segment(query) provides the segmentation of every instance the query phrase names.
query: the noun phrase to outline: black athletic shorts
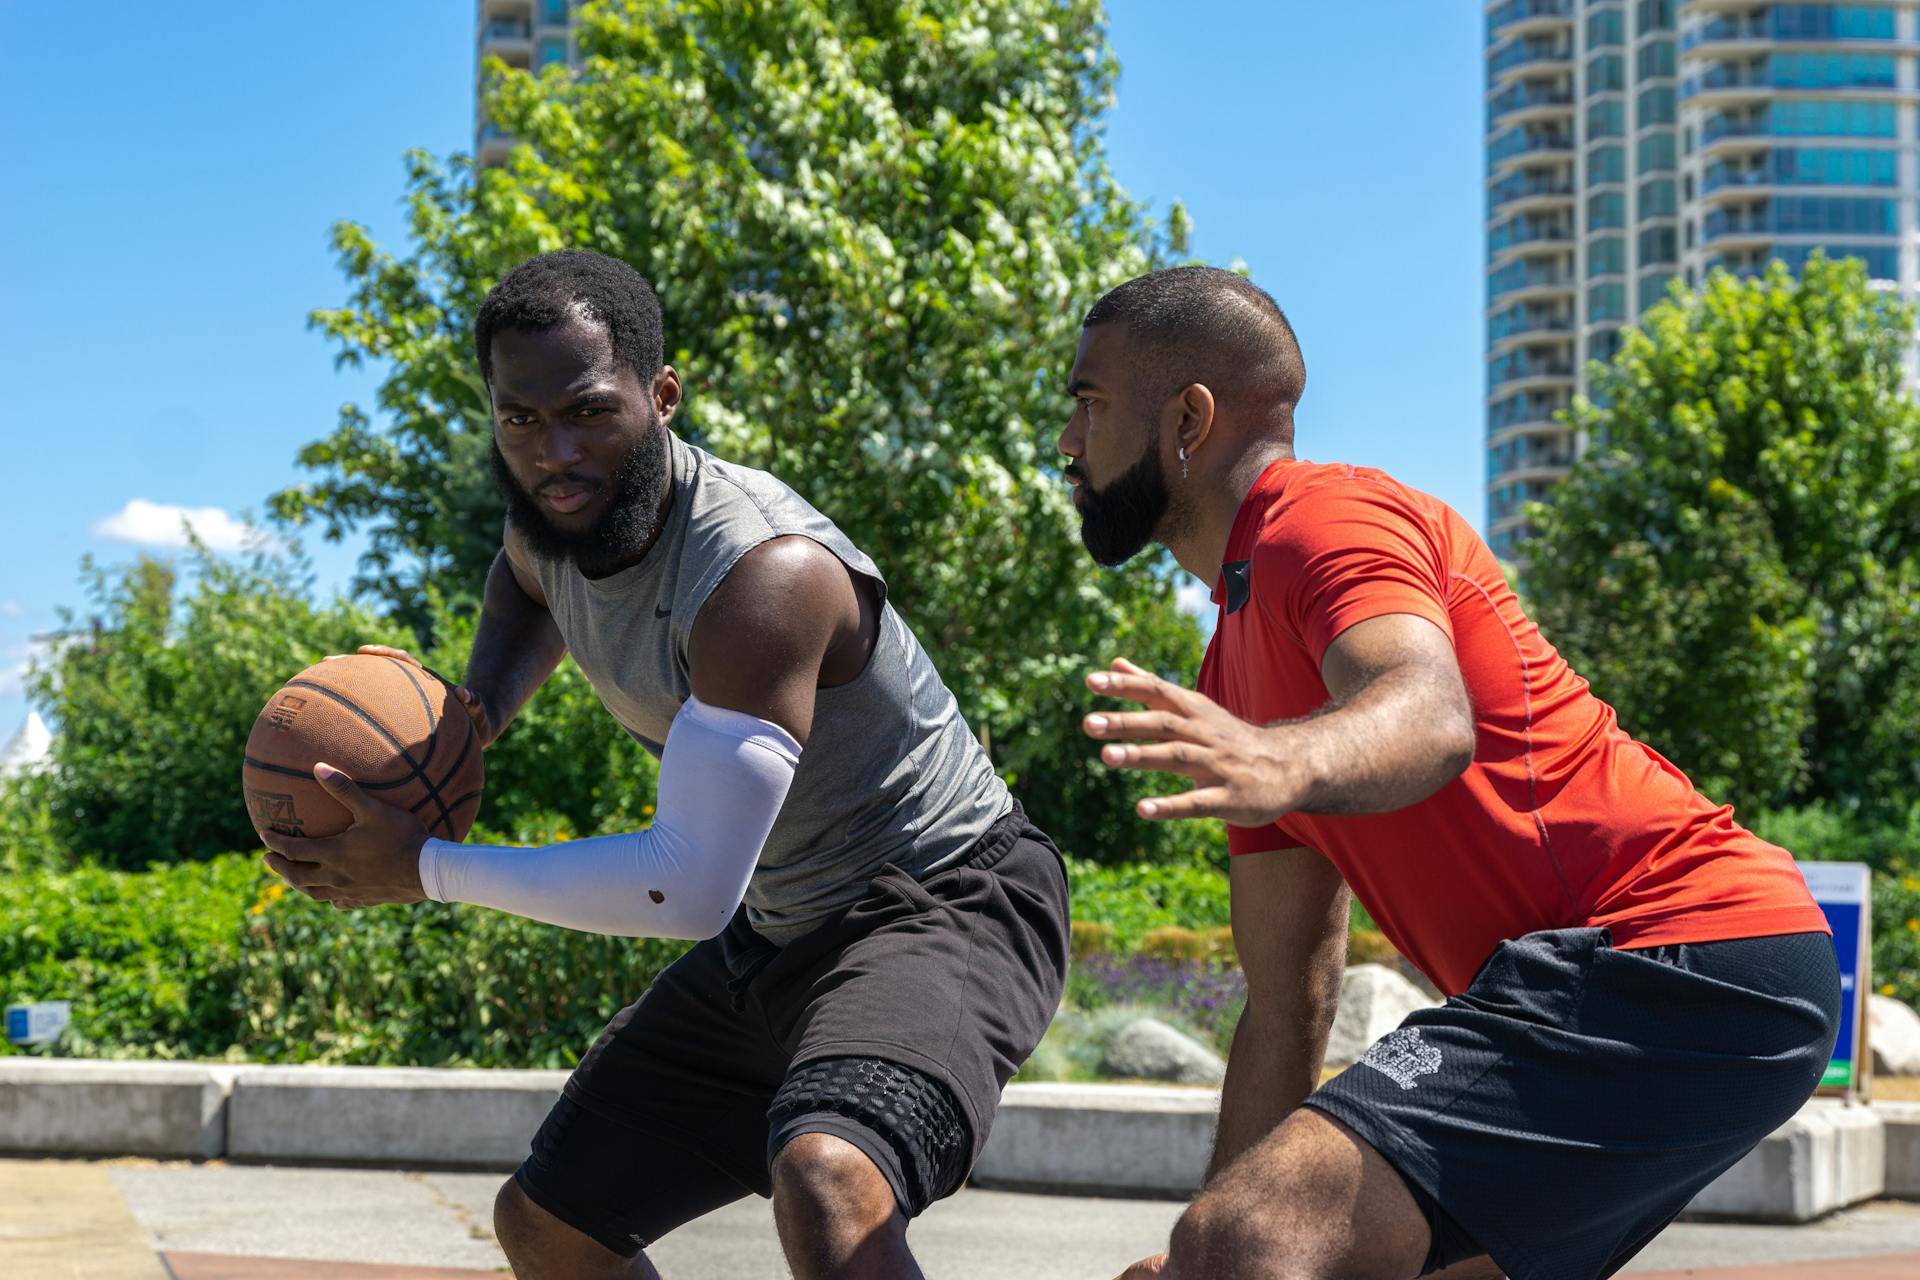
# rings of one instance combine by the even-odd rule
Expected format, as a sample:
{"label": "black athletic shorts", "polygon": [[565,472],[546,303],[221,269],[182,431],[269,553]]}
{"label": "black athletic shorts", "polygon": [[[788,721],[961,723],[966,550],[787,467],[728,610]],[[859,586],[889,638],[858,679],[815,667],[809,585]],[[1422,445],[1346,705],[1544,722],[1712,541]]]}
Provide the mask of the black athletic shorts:
{"label": "black athletic shorts", "polygon": [[1394,1164],[1427,1215],[1434,1241],[1423,1274],[1486,1253],[1515,1280],[1588,1280],[1612,1275],[1657,1235],[1697,1193],[1797,1111],[1813,1092],[1829,1060],[1840,1013],[1839,975],[1833,941],[1818,933],[1615,950],[1605,929],[1543,931],[1500,943],[1464,993],[1411,1016],[1305,1102],[1350,1127]]}
{"label": "black athletic shorts", "polygon": [[1068,895],[1062,858],[1017,805],[955,865],[919,881],[893,867],[874,878],[860,902],[782,949],[752,931],[742,910],[723,934],[697,944],[611,1021],[572,1075],[515,1177],[531,1200],[615,1252],[630,1256],[680,1224],[750,1193],[770,1196],[772,1159],[791,1138],[816,1131],[844,1138],[867,1155],[888,1179],[908,1216],[958,1189],[984,1144],[1004,1086],[1040,1039],[1058,1008],[1067,965]]}

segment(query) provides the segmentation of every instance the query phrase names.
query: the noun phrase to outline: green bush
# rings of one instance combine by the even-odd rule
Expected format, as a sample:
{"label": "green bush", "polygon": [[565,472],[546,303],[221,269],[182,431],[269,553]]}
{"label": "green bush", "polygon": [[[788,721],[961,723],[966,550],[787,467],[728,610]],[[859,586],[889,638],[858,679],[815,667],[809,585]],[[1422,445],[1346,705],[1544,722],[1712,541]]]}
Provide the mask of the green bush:
{"label": "green bush", "polygon": [[[61,1053],[97,1057],[199,1058],[228,1056],[241,1036],[234,996],[240,973],[244,911],[268,873],[250,856],[235,855],[197,864],[183,864],[132,874],[88,866],[70,871],[0,876],[0,1002],[71,999],[74,1024]],[[0,1043],[0,1053],[17,1051]]]}
{"label": "green bush", "polygon": [[433,904],[340,912],[288,891],[250,855],[234,854],[135,873],[93,868],[0,878],[0,996],[11,1001],[67,999],[74,1003],[74,1026],[60,1053],[90,1057],[221,1058],[265,1061],[437,1066],[562,1067],[575,1063],[607,1020],[683,949],[683,942],[608,938],[555,928],[484,909]]}
{"label": "green bush", "polygon": [[1078,858],[1068,858],[1074,918],[1108,925],[1112,931],[1112,948],[1123,953],[1137,950],[1148,932],[1169,927],[1203,930],[1229,924],[1227,874],[1209,858],[1196,857],[1184,862],[1164,863],[1141,862],[1105,865]]}

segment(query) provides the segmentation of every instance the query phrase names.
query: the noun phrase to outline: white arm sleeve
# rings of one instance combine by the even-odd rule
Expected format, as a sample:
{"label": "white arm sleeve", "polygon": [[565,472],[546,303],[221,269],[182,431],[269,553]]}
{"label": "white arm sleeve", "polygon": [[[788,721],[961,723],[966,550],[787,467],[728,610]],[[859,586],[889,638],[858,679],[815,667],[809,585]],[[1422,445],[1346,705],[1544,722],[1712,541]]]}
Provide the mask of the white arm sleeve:
{"label": "white arm sleeve", "polygon": [[419,869],[424,892],[435,901],[470,903],[569,928],[609,935],[702,939],[720,933],[742,901],[753,870],[791,784],[802,748],[783,728],[763,719],[689,699],[674,719],[661,754],[656,822],[642,831],[529,848],[480,846],[428,839],[421,850]]}

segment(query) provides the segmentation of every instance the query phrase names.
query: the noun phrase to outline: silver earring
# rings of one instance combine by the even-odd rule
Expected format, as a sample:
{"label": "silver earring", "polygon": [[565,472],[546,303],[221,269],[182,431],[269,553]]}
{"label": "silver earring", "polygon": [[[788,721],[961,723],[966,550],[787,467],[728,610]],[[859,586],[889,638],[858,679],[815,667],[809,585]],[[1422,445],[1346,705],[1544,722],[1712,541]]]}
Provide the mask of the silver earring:
{"label": "silver earring", "polygon": [[1178,450],[1178,455],[1182,465],[1182,473],[1183,479],[1189,478],[1188,465],[1188,454],[1185,447],[1181,446]]}

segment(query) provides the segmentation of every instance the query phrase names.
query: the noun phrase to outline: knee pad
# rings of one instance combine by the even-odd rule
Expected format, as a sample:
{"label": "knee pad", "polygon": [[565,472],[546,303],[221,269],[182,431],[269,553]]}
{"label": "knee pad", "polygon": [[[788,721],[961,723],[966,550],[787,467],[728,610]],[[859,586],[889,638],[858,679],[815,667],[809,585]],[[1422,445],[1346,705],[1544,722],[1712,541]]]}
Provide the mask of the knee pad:
{"label": "knee pad", "polygon": [[878,1057],[821,1058],[796,1067],[781,1085],[769,1111],[770,1160],[792,1138],[809,1131],[835,1132],[844,1126],[830,1122],[811,1127],[808,1122],[829,1117],[858,1126],[878,1143],[860,1143],[889,1179],[909,1218],[957,1189],[970,1168],[972,1152],[971,1126],[951,1090],[942,1082],[913,1068]]}

